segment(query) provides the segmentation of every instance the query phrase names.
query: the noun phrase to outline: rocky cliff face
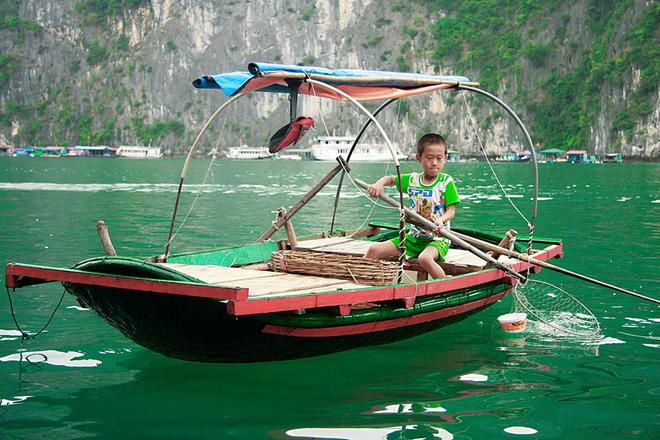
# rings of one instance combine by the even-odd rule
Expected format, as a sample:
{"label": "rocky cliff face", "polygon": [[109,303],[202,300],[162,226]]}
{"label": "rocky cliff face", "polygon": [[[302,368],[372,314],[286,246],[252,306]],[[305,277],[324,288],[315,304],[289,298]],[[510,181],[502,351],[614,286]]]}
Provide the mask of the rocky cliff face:
{"label": "rocky cliff face", "polygon": [[[555,2],[563,7],[546,10],[545,25],[522,29],[514,46],[510,69],[500,69],[495,80],[486,67],[462,62],[473,48],[465,46],[461,56],[438,58],[438,20],[454,14],[444,1],[412,1],[332,0],[311,2],[302,0],[248,1],[154,0],[77,1],[25,0],[16,5],[9,1],[1,3],[5,22],[0,31],[0,105],[0,144],[139,144],[153,142],[177,152],[185,150],[208,117],[225,99],[221,92],[194,89],[190,82],[200,75],[243,69],[252,61],[464,75],[496,87],[489,90],[508,102],[530,126],[533,139],[543,148],[554,147],[541,108],[553,78],[580,68],[584,56],[592,56],[595,37],[588,28],[590,0]],[[479,155],[478,134],[489,153],[494,155],[522,146],[522,135],[509,118],[485,98],[448,92],[401,101],[383,112],[381,120],[401,147],[410,150],[418,134],[431,130],[447,134],[452,146],[468,155]],[[632,95],[648,72],[630,63],[616,82],[603,75],[596,95],[583,98],[592,113],[583,107],[573,117],[582,120],[583,144],[574,144],[597,154],[622,150],[624,155],[647,159],[660,157],[660,92],[655,81],[642,118],[624,119]],[[288,118],[287,96],[254,94],[240,100],[228,115],[213,126],[202,148],[228,148],[242,140],[252,145],[263,144]],[[316,132],[356,133],[365,118],[349,106],[305,96],[298,112],[317,118]],[[627,48],[625,39],[615,38],[655,6],[655,2],[633,1],[618,20],[607,59],[614,59]],[[542,62],[534,62],[534,47],[524,44],[532,39],[544,48]]]}

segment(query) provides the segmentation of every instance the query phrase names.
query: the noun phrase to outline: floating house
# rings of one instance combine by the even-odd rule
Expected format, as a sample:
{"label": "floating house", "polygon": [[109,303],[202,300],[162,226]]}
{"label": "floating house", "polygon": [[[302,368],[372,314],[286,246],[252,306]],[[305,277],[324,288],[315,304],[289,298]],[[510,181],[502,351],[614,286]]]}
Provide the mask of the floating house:
{"label": "floating house", "polygon": [[448,155],[448,161],[451,162],[460,162],[461,160],[460,152],[455,150],[451,150],[451,149],[447,151]]}
{"label": "floating house", "polygon": [[67,151],[67,148],[62,146],[48,146],[39,150],[43,151],[42,152],[42,156],[45,157],[60,157],[66,155]]}
{"label": "floating house", "polygon": [[130,146],[120,146],[116,151],[117,157],[136,158],[151,158],[156,159],[162,157],[161,147]]}
{"label": "floating house", "polygon": [[557,148],[551,148],[545,150],[539,151],[538,154],[541,160],[550,163],[560,161],[565,151]]}
{"label": "floating house", "polygon": [[115,157],[117,149],[106,146],[75,146],[74,149],[77,153],[76,156],[87,157]]}
{"label": "floating house", "polygon": [[622,161],[622,157],[621,153],[606,153],[603,159],[604,164],[605,163],[621,163]]}
{"label": "floating house", "polygon": [[0,145],[0,156],[13,156],[15,151],[14,147],[11,145]]}
{"label": "floating house", "polygon": [[23,147],[21,148],[17,148],[15,151],[14,156],[17,157],[34,157],[36,152],[35,148],[29,147]]}
{"label": "floating house", "polygon": [[567,161],[571,163],[590,163],[589,157],[587,151],[585,150],[571,150],[566,153],[567,155]]}
{"label": "floating house", "polygon": [[291,154],[295,154],[299,156],[304,160],[313,160],[313,157],[311,148],[287,148],[287,152]]}

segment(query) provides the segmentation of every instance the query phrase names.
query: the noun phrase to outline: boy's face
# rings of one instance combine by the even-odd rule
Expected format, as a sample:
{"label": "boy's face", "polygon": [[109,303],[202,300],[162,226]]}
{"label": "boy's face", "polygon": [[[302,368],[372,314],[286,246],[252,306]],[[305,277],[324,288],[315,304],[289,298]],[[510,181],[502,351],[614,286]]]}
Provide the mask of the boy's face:
{"label": "boy's face", "polygon": [[446,162],[447,157],[445,144],[432,144],[425,146],[423,154],[417,154],[416,158],[422,166],[425,176],[429,178],[436,178],[437,176],[442,170]]}

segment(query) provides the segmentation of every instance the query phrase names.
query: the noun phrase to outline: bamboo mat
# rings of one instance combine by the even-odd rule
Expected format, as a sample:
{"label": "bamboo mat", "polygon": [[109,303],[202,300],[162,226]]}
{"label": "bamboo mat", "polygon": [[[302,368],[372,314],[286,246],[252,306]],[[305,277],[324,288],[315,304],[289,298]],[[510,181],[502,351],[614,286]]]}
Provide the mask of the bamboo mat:
{"label": "bamboo mat", "polygon": [[231,287],[241,287],[249,289],[249,297],[260,297],[297,295],[317,292],[359,288],[366,286],[340,279],[324,277],[290,274],[281,272],[261,271],[220,266],[177,264],[161,263],[161,265],[196,278],[206,283]]}

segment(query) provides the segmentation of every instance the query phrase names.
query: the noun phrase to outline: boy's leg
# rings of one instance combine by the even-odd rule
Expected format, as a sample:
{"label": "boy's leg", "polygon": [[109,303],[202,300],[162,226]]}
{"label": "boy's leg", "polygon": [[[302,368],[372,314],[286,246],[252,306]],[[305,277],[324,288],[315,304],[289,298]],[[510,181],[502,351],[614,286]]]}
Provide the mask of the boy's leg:
{"label": "boy's leg", "polygon": [[397,246],[390,240],[383,242],[375,243],[370,246],[364,256],[366,258],[370,259],[377,260],[381,259],[385,257],[394,257],[399,255],[399,250]]}
{"label": "boy's leg", "polygon": [[439,256],[439,251],[435,246],[429,245],[422,252],[418,257],[418,261],[422,268],[434,279],[438,278],[442,278],[446,276],[445,272],[442,268],[436,261]]}

